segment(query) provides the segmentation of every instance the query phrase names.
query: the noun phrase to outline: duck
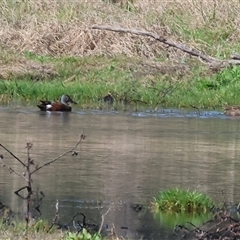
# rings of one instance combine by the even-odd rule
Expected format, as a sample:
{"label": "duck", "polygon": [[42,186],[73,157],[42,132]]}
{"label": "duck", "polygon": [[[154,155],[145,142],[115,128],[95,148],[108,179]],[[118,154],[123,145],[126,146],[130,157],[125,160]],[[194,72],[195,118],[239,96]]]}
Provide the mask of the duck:
{"label": "duck", "polygon": [[109,93],[103,97],[101,97],[97,100],[100,101],[102,101],[108,104],[112,105],[114,101],[114,99],[111,93]]}
{"label": "duck", "polygon": [[225,106],[224,109],[224,114],[228,116],[240,116],[240,106],[235,105],[233,106]]}
{"label": "duck", "polygon": [[41,104],[37,105],[41,112],[42,111],[53,111],[70,112],[72,110],[71,105],[70,107],[69,103],[77,104],[76,102],[72,100],[72,98],[68,95],[62,95],[60,99],[60,102],[51,101],[47,100],[40,100]]}
{"label": "duck", "polygon": [[113,95],[112,97],[111,93],[108,93],[107,95],[103,97],[103,101],[106,103],[111,104],[113,104],[114,100]]}

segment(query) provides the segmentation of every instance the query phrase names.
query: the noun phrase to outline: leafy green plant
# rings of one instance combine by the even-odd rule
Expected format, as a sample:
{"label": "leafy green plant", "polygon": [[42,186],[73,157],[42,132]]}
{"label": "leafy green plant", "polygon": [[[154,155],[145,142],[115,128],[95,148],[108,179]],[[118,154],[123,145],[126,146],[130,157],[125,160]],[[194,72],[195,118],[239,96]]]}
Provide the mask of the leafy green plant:
{"label": "leafy green plant", "polygon": [[223,70],[217,75],[216,80],[219,84],[221,86],[226,86],[234,84],[238,82],[239,82],[240,76],[240,67],[238,66],[233,66],[235,67],[227,68]]}
{"label": "leafy green plant", "polygon": [[64,240],[102,240],[103,238],[97,233],[93,234],[93,235],[89,233],[86,229],[84,229],[80,232],[82,233],[74,233],[68,232],[66,238],[65,236]]}

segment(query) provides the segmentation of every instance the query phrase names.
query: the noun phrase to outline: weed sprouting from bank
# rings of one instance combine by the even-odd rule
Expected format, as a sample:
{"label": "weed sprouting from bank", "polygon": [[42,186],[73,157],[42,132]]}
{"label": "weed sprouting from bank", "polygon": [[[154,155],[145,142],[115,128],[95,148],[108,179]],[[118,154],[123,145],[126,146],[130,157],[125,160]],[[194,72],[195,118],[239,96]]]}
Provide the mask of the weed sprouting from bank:
{"label": "weed sprouting from bank", "polygon": [[239,239],[240,235],[239,206],[239,204],[234,204],[230,202],[224,202],[222,206],[217,206],[210,197],[203,193],[197,191],[183,190],[176,188],[160,191],[154,199],[153,205],[154,217],[162,225],[168,228],[174,229],[173,231],[175,235],[179,237],[179,239],[213,240],[226,239],[230,240]]}

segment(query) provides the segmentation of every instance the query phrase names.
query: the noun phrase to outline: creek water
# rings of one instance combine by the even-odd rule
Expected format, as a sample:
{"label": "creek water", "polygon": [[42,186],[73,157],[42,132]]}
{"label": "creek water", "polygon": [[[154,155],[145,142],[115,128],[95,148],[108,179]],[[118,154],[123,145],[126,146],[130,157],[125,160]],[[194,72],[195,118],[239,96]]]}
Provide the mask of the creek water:
{"label": "creek water", "polygon": [[[45,197],[41,207],[42,217],[50,220],[54,218],[56,200],[59,201],[60,220],[67,223],[78,212],[84,213],[88,220],[97,224],[101,223],[101,216],[110,208],[109,212],[104,219],[104,229],[110,229],[114,223],[116,233],[124,238],[141,239],[174,239],[171,229],[167,228],[162,222],[156,219],[149,209],[138,212],[131,207],[135,204],[141,204],[148,206],[158,191],[173,187],[178,187],[191,190],[196,189],[209,195],[215,200],[220,201],[227,200],[235,202],[240,201],[240,136],[239,131],[240,119],[227,117],[218,111],[197,113],[188,111],[168,110],[133,112],[96,111],[83,111],[74,109],[72,113],[46,113],[30,107],[26,108],[21,106],[17,108],[0,107],[0,143],[10,150],[23,161],[27,159],[26,150],[26,143],[30,141],[33,145],[31,152],[31,156],[35,164],[41,165],[53,159],[72,148],[77,142],[82,131],[86,134],[86,138],[77,148],[78,155],[74,157],[70,154],[37,172],[33,176],[34,189],[38,189],[44,192]],[[0,167],[0,201],[8,205],[14,210],[19,210],[21,202],[13,192],[27,184],[14,173],[10,174],[6,167]],[[1,147],[0,154],[4,154],[4,161],[19,173],[23,173],[23,167],[9,154]]]}

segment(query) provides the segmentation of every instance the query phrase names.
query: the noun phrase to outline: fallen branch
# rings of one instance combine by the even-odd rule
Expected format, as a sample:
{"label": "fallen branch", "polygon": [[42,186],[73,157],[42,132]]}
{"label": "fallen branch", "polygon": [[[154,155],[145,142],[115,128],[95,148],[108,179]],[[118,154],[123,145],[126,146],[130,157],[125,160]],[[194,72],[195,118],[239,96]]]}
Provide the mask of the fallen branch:
{"label": "fallen branch", "polygon": [[193,56],[198,57],[204,61],[211,64],[210,65],[210,66],[215,67],[226,67],[230,65],[240,65],[240,61],[239,58],[236,58],[236,53],[232,59],[226,60],[222,60],[214,58],[213,57],[206,54],[204,54],[192,48],[190,48],[179,43],[174,42],[169,40],[164,37],[157,34],[153,32],[146,31],[144,30],[130,29],[119,27],[108,26],[100,25],[94,25],[90,27],[93,29],[104,30],[117,32],[128,33],[137,35],[146,36],[153,38],[158,41],[171,47],[177,48],[178,49]]}

